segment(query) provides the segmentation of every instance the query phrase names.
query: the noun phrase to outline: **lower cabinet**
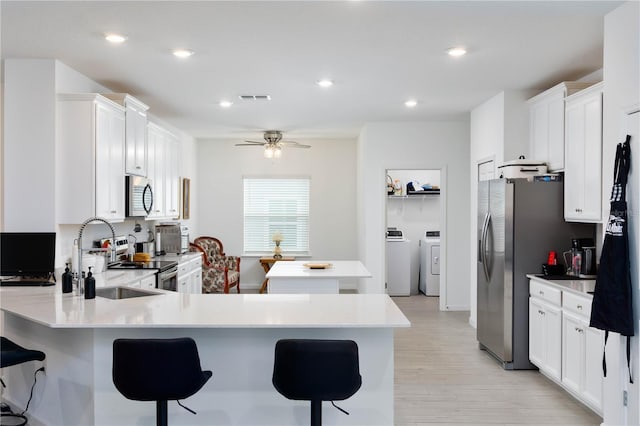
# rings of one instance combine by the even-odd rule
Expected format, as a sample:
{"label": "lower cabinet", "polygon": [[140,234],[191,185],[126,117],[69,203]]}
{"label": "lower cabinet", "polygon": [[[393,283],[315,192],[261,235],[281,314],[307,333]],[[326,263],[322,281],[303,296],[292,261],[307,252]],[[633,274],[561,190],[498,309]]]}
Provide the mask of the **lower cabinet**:
{"label": "lower cabinet", "polygon": [[178,264],[178,272],[177,291],[181,293],[198,294],[202,294],[202,260],[200,256]]}
{"label": "lower cabinet", "polygon": [[545,371],[548,375],[558,380],[561,379],[561,358],[562,349],[561,344],[562,340],[561,327],[561,310],[560,306],[554,306],[535,297],[531,297],[529,303],[529,318],[530,330],[529,335],[530,361],[540,369]]}
{"label": "lower cabinet", "polygon": [[589,327],[592,297],[583,296],[532,280],[530,284],[529,315],[529,353],[530,361],[549,377],[598,414],[602,415],[603,386],[602,357],[604,341],[604,331]]}

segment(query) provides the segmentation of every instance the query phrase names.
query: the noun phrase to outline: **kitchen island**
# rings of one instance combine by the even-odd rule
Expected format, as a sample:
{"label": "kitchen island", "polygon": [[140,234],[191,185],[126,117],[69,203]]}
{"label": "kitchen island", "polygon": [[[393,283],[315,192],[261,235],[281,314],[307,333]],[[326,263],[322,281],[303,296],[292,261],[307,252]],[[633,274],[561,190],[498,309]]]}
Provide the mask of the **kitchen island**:
{"label": "kitchen island", "polygon": [[[362,387],[353,397],[339,404],[352,414],[348,417],[325,403],[323,415],[326,424],[353,425],[392,425],[394,368],[393,328],[410,326],[409,322],[387,295],[371,294],[318,295],[314,294],[277,295],[241,294],[217,295],[186,294],[158,291],[158,295],[117,300],[99,297],[89,300],[61,292],[57,287],[53,288],[0,288],[0,306],[4,315],[3,334],[23,346],[45,351],[46,376],[40,374],[29,412],[33,419],[29,424],[66,425],[155,425],[155,407],[153,403],[126,400],[114,387],[111,376],[113,340],[117,338],[163,338],[187,336],[194,338],[198,346],[202,367],[213,371],[213,377],[200,392],[183,402],[199,414],[194,416],[173,402],[169,404],[169,423],[173,425],[303,425],[309,422],[309,403],[284,399],[271,385],[275,341],[282,338],[312,338],[353,339],[359,344]],[[20,407],[25,407],[35,368],[32,362],[4,369],[3,374],[8,387],[3,398]]]}
{"label": "kitchen island", "polygon": [[300,261],[276,262],[266,275],[269,282],[268,293],[273,294],[293,294],[297,293],[308,294],[339,294],[339,279],[370,278],[371,274],[360,261],[340,260],[342,261]]}

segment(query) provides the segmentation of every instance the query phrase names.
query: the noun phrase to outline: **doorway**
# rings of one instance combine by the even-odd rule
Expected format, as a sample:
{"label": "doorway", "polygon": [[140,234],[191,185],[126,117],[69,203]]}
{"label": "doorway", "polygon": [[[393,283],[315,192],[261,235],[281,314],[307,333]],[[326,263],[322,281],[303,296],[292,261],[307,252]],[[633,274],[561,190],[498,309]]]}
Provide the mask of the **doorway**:
{"label": "doorway", "polygon": [[[385,280],[387,292],[391,295],[398,295],[416,297],[439,297],[440,310],[446,310],[446,268],[445,255],[446,251],[445,182],[446,174],[443,169],[386,169],[387,192],[385,207],[385,228],[394,228],[402,233],[402,238],[409,241],[404,243],[407,248],[401,248],[403,244],[388,238],[385,247]],[[399,280],[402,284],[400,289],[396,284]],[[404,273],[401,279],[399,273]]]}

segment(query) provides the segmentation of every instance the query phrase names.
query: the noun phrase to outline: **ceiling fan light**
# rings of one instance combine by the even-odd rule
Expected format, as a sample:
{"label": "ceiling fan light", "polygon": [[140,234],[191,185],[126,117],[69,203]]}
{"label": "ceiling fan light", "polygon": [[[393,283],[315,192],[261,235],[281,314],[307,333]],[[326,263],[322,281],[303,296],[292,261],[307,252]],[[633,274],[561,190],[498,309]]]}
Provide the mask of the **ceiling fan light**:
{"label": "ceiling fan light", "polygon": [[274,148],[273,153],[273,158],[280,158],[282,154],[282,150],[281,147],[277,146],[279,147]]}
{"label": "ceiling fan light", "polygon": [[265,146],[264,155],[264,157],[269,159],[274,157],[274,151],[272,147],[270,146]]}

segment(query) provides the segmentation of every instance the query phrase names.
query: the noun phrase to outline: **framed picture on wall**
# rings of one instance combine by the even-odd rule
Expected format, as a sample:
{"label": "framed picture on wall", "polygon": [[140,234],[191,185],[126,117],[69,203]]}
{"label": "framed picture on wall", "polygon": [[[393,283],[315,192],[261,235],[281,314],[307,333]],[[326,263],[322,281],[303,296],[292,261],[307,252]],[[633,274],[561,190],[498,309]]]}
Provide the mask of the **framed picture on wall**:
{"label": "framed picture on wall", "polygon": [[182,208],[183,206],[182,217],[184,219],[190,219],[190,178],[183,178],[182,185]]}

